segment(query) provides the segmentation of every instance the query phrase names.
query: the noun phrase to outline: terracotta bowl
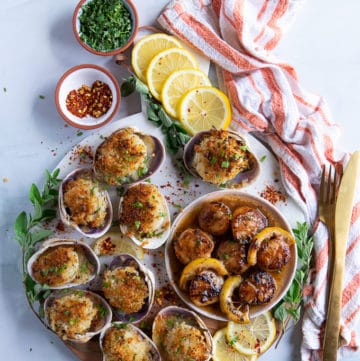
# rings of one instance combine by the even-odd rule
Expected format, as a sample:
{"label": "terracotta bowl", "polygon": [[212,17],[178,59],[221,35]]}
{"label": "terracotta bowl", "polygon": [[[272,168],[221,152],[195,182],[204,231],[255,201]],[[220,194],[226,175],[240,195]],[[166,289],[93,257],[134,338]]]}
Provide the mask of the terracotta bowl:
{"label": "terracotta bowl", "polygon": [[[87,130],[98,128],[108,123],[116,114],[120,105],[121,95],[119,85],[114,76],[106,69],[97,65],[91,64],[82,64],[71,68],[62,75],[57,84],[55,92],[55,101],[57,109],[59,113],[67,123],[74,127]],[[66,102],[67,97],[70,91],[77,90],[84,85],[91,87],[96,80],[99,80],[108,85],[112,94],[112,102],[110,107],[105,114],[98,117],[97,118],[89,115],[81,118],[73,114],[67,109]]]}
{"label": "terracotta bowl", "polygon": [[93,0],[81,0],[76,7],[73,14],[72,24],[74,33],[76,38],[80,45],[90,52],[97,55],[105,56],[109,56],[118,54],[124,52],[133,42],[137,34],[139,25],[138,14],[135,6],[131,0],[121,0],[122,2],[129,12],[131,17],[132,23],[132,27],[130,35],[127,41],[123,46],[107,51],[101,51],[94,49],[83,41],[80,36],[80,24],[79,17],[81,14],[83,6],[92,1]]}

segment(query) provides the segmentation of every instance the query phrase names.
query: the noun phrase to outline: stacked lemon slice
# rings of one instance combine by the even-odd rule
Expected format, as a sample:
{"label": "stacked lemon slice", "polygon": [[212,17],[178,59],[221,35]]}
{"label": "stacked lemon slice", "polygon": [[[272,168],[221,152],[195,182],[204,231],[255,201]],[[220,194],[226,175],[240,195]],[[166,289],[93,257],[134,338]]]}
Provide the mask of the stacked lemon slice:
{"label": "stacked lemon slice", "polygon": [[269,311],[255,318],[254,318],[248,323],[244,324],[240,324],[230,321],[225,328],[218,330],[213,337],[214,345],[214,352],[213,361],[255,361],[259,355],[264,353],[272,344],[276,336],[276,327],[274,319]]}
{"label": "stacked lemon slice", "polygon": [[231,107],[227,96],[212,85],[206,74],[199,70],[198,62],[191,52],[185,49],[175,37],[160,33],[143,37],[135,43],[132,53],[132,66],[139,79],[146,83],[152,95],[163,104],[165,110],[171,117],[180,120],[186,130],[191,134],[214,127],[218,129],[226,129],[231,121]]}

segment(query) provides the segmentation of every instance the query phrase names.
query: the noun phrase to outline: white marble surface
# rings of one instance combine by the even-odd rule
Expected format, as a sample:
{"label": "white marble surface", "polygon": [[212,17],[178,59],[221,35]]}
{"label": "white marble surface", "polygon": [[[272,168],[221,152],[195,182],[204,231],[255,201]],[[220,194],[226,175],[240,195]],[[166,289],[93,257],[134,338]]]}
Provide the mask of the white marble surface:
{"label": "white marble surface", "polygon": [[[56,83],[63,72],[72,66],[83,63],[93,63],[105,66],[113,72],[119,81],[125,76],[112,59],[91,55],[78,45],[72,33],[71,19],[76,0],[59,1],[43,0],[0,0],[0,44],[1,48],[0,67],[0,120],[1,124],[0,161],[0,329],[1,359],[14,361],[33,360],[48,360],[59,361],[76,359],[55,336],[45,330],[28,309],[22,289],[19,268],[20,249],[13,239],[13,223],[16,216],[22,209],[31,208],[27,199],[29,186],[33,182],[38,184],[42,181],[45,168],[53,169],[71,147],[92,131],[84,131],[82,135],[77,135],[77,129],[66,126],[56,111],[53,96]],[[360,33],[360,24],[357,17],[360,12],[360,1],[349,0],[340,4],[335,0],[319,0],[307,2],[290,30],[285,36],[277,50],[279,57],[295,66],[304,87],[324,96],[330,105],[334,119],[343,129],[342,146],[349,151],[359,149],[360,123],[358,119],[358,109],[360,89],[360,43],[357,37]],[[270,350],[260,360],[298,360],[300,339],[298,329],[287,334],[277,350]],[[135,1],[139,11],[141,25],[153,23],[161,8],[166,4],[166,0]],[[132,96],[122,103],[117,118],[140,111],[140,106],[137,96]],[[345,359],[353,361],[360,359],[360,352]]]}

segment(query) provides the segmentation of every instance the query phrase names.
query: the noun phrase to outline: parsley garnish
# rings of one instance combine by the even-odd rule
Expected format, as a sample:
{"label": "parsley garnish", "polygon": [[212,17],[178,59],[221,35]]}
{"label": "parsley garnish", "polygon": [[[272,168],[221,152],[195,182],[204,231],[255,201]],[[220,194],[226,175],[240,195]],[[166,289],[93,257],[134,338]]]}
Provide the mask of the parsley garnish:
{"label": "parsley garnish", "polygon": [[132,31],[132,22],[131,15],[129,11],[121,0],[93,0],[86,3],[81,9],[81,13],[79,17],[80,27],[79,31],[81,39],[90,47],[98,51],[109,51],[121,47],[127,43]]}
{"label": "parsley garnish", "polygon": [[141,222],[139,221],[135,221],[134,224],[136,229],[139,230],[140,226],[141,226]]}
{"label": "parsley garnish", "polygon": [[264,155],[260,158],[260,162],[264,162],[266,160],[267,156],[265,155]]}
{"label": "parsley garnish", "polygon": [[223,168],[228,168],[230,165],[230,163],[227,159],[226,161],[222,161],[221,166]]}

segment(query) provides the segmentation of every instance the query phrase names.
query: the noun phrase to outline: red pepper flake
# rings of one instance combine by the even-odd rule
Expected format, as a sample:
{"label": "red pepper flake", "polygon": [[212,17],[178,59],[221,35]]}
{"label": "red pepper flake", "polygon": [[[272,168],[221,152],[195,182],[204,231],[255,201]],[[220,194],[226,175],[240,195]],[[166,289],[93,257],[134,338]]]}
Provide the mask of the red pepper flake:
{"label": "red pepper flake", "polygon": [[112,93],[110,87],[105,83],[101,81],[97,80],[90,87],[86,85],[82,85],[79,89],[75,90],[71,90],[68,94],[66,100],[66,106],[69,111],[74,115],[80,118],[87,116],[91,116],[95,118],[98,118],[107,113],[112,103]]}
{"label": "red pepper flake", "polygon": [[284,195],[281,191],[276,189],[275,187],[271,185],[267,185],[265,189],[260,193],[260,196],[268,201],[273,205],[280,201],[285,202],[286,200],[286,195]]}

